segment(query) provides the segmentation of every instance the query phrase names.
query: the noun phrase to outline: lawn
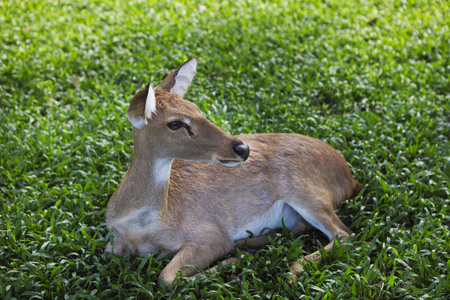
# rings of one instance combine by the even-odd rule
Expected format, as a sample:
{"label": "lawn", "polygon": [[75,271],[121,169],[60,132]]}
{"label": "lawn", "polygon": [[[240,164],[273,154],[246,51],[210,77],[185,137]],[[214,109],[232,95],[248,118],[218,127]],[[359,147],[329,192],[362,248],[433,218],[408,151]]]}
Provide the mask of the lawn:
{"label": "lawn", "polygon": [[[449,299],[450,288],[450,3],[446,1],[405,0],[351,1],[347,0],[263,1],[158,1],[132,0],[128,1],[5,0],[0,5],[0,299],[144,299],[148,298],[213,299]],[[130,164],[133,148],[130,124],[126,117],[126,109],[133,95],[150,81],[154,85],[192,55],[200,58],[196,77],[185,98],[193,101],[210,120],[229,133],[294,132],[322,139],[337,149],[348,161],[356,179],[366,184],[361,194],[339,206],[338,216],[354,231],[349,243],[336,247],[318,264],[308,263],[297,283],[287,283],[289,264],[298,258],[321,247],[328,241],[318,230],[296,237],[285,231],[277,233],[271,244],[253,253],[244,249],[237,253],[243,260],[233,268],[226,268],[217,274],[188,279],[183,277],[170,289],[159,288],[156,279],[169,260],[158,261],[151,255],[107,258],[103,250],[111,237],[105,226],[105,206]]]}

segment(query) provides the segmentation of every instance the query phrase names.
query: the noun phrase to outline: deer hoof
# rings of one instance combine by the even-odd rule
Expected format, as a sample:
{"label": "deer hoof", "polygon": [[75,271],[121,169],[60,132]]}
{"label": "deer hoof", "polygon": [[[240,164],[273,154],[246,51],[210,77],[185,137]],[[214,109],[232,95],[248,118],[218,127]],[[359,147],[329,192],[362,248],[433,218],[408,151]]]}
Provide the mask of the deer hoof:
{"label": "deer hoof", "polygon": [[289,282],[287,283],[294,283],[298,281],[298,278],[302,271],[303,271],[304,267],[301,263],[297,262],[294,262],[290,267],[290,274],[291,279],[287,281]]}
{"label": "deer hoof", "polygon": [[158,278],[158,283],[161,288],[166,288],[170,290],[171,290],[171,287],[170,287],[175,279],[175,276],[171,276],[168,274],[164,274],[164,272],[162,272]]}

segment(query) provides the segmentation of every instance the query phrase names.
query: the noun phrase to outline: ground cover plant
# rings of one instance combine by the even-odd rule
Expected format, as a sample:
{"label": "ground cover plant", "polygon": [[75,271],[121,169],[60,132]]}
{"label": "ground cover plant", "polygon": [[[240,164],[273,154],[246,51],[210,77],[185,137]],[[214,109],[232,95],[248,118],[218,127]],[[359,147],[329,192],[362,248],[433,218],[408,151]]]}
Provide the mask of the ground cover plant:
{"label": "ground cover plant", "polygon": [[[450,29],[450,4],[446,1],[317,1],[166,1],[74,1],[52,0],[11,1],[0,1],[0,298],[5,299],[201,298],[214,299],[350,299],[444,299],[450,295]],[[170,290],[157,287],[156,279],[168,260],[159,261],[150,255],[142,258],[131,255],[107,259],[103,250],[110,237],[104,223],[106,204],[130,163],[132,151],[131,126],[125,117],[126,108],[134,93],[150,81],[155,83],[191,56],[199,57],[198,74],[185,98],[194,101],[208,118],[226,131],[235,134],[263,132],[295,132],[323,139],[341,152],[349,162],[356,179],[367,184],[359,196],[340,205],[338,215],[355,232],[350,242],[335,248],[318,264],[309,263],[297,283],[287,283],[289,263],[319,248],[327,239],[316,230],[296,238],[284,231],[277,233],[272,243],[256,252],[238,251],[241,262],[216,274],[189,280],[183,278]]]}

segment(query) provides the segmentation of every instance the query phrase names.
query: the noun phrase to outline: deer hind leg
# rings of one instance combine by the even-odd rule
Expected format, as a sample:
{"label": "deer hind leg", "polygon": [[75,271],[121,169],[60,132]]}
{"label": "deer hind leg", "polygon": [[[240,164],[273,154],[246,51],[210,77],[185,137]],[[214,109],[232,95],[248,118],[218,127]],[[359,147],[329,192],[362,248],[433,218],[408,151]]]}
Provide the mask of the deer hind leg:
{"label": "deer hind leg", "polygon": [[[274,238],[274,233],[270,233],[266,235],[252,237],[248,238],[238,239],[240,240],[235,241],[235,248],[242,248],[246,247],[250,249],[257,249],[262,247],[270,243],[269,237]],[[292,233],[297,234],[304,232],[313,227],[308,223],[299,215],[296,221],[290,230]],[[220,263],[223,265],[233,264],[238,263],[241,259],[233,257],[224,260]],[[218,267],[217,266],[204,271],[211,274],[217,271]],[[201,273],[194,275],[195,276],[201,275]]]}
{"label": "deer hind leg", "polygon": [[[323,249],[327,252],[331,250],[336,237],[341,238],[344,243],[347,241],[348,237],[352,232],[338,217],[335,212],[331,207],[324,206],[322,207],[316,207],[308,209],[301,209],[297,210],[304,218],[307,222],[327,235],[330,241]],[[293,280],[295,281],[302,271],[304,262],[307,261],[319,262],[322,258],[319,250],[307,255],[293,263],[290,267],[290,271],[293,276]]]}
{"label": "deer hind leg", "polygon": [[[252,237],[248,238],[238,239],[240,240],[235,241],[235,248],[242,248],[246,247],[250,249],[257,249],[270,243],[269,237],[273,237],[275,235],[270,233],[266,235]],[[296,221],[290,230],[295,234],[305,231],[311,227],[300,215],[297,215],[297,219]],[[234,257],[222,260],[221,265],[228,265],[237,263],[242,259]],[[217,272],[218,266],[209,269],[204,272],[211,274]],[[198,276],[202,274],[199,273],[193,276]]]}
{"label": "deer hind leg", "polygon": [[[236,248],[241,248],[246,247],[252,249],[257,249],[270,243],[269,237],[273,238],[274,234],[270,233],[266,235],[252,237],[248,238],[238,239],[235,243]],[[290,230],[294,234],[299,234],[308,230],[313,227],[308,223],[298,214],[296,221]]]}
{"label": "deer hind leg", "polygon": [[[242,248],[246,247],[250,249],[257,249],[266,245],[270,243],[269,235],[270,237],[273,234],[271,234],[265,235],[247,238],[240,239],[235,242],[235,248]],[[234,264],[238,263],[242,259],[234,257],[233,257],[226,259],[221,262],[221,265],[227,265]],[[205,270],[205,273],[213,274],[214,273],[219,269],[218,265],[207,270]],[[198,276],[202,273],[198,273],[193,276]]]}
{"label": "deer hind leg", "polygon": [[[283,220],[290,231],[294,234],[298,234],[307,230],[312,226],[294,209],[288,203],[284,203],[282,207],[282,216]],[[235,247],[240,248],[247,246],[248,248],[255,249],[259,248],[270,243],[270,238],[274,238],[275,233],[269,233],[269,234],[255,237],[245,238],[235,241]]]}

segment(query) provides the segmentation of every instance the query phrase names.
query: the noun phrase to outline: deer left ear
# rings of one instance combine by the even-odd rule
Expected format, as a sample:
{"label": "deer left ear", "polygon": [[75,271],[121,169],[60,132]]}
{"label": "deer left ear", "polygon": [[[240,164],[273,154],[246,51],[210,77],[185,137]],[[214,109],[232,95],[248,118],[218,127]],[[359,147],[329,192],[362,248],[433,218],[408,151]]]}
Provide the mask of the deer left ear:
{"label": "deer left ear", "polygon": [[155,95],[150,83],[146,87],[138,92],[133,98],[128,108],[127,115],[128,119],[133,125],[135,127],[140,129],[149,123],[146,121],[151,119],[153,113],[156,113],[156,102]]}
{"label": "deer left ear", "polygon": [[196,71],[197,63],[197,57],[192,57],[182,65],[176,70],[170,74],[157,86],[156,90],[162,90],[167,92],[176,94],[182,98],[187,91],[191,83]]}

